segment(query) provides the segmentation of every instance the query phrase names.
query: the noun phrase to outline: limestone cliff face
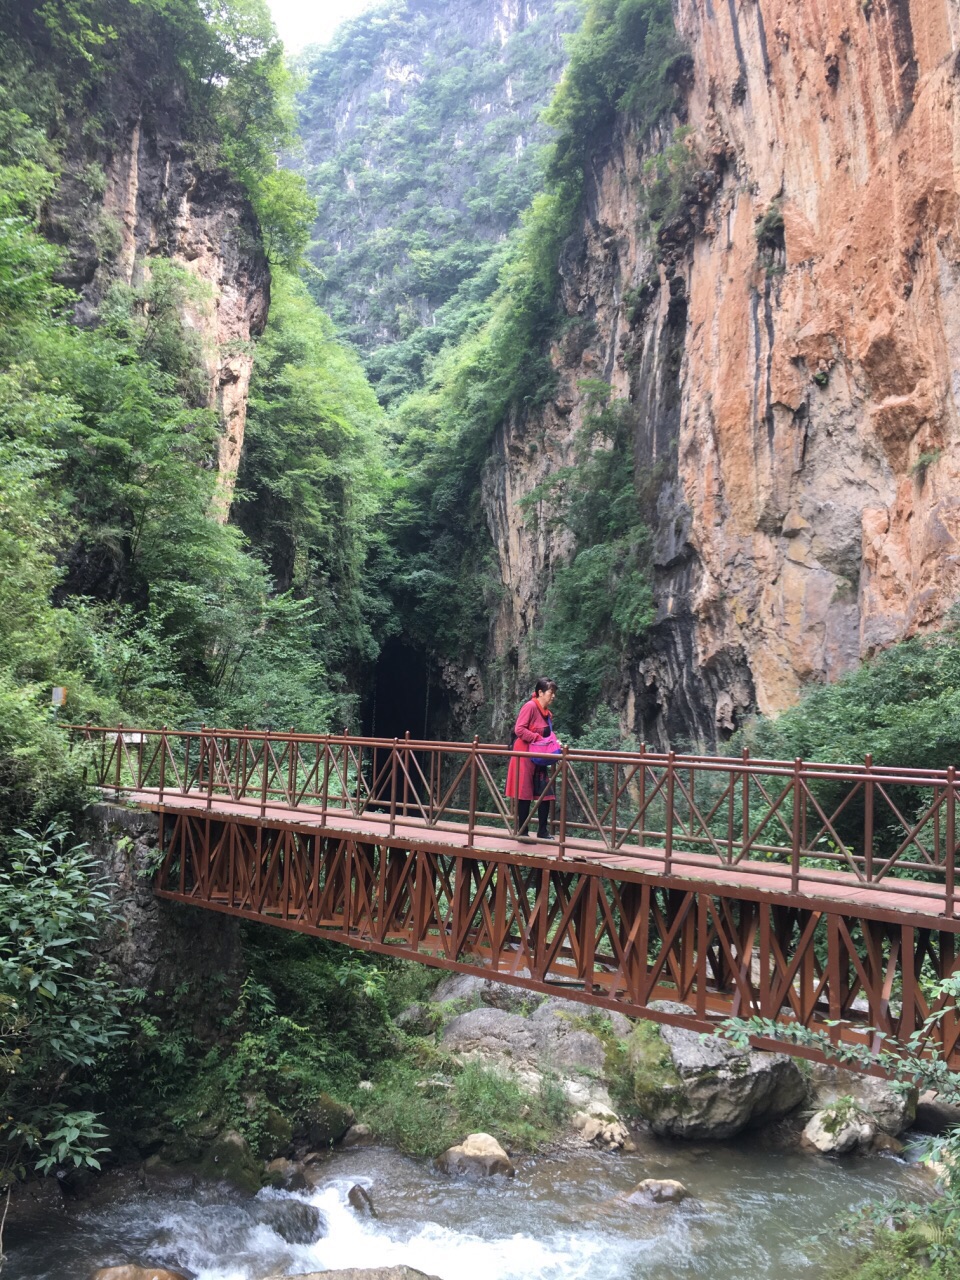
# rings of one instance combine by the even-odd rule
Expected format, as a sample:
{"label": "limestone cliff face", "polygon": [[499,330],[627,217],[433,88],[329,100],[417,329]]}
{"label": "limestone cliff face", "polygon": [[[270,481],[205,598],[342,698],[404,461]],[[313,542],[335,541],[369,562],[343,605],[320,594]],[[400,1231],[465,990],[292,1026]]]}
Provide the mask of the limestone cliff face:
{"label": "limestone cliff face", "polygon": [[645,652],[627,660],[623,674],[624,720],[649,741],[715,740],[755,707],[768,714],[794,703],[805,685],[835,678],[877,648],[939,624],[960,593],[960,89],[959,0],[677,0],[675,22],[693,57],[683,108],[690,131],[684,207],[656,236],[642,233],[643,158],[669,137],[635,137],[624,124],[590,175],[583,230],[570,244],[562,267],[565,311],[582,319],[555,354],[562,390],[540,420],[505,426],[487,476],[486,497],[506,591],[495,637],[500,653],[528,628],[541,602],[544,573],[565,548],[522,528],[515,502],[567,456],[585,408],[576,384],[585,377],[603,377],[635,405],[637,459],[659,465],[655,562],[658,620]]}
{"label": "limestone cliff face", "polygon": [[114,86],[113,124],[93,155],[79,127],[68,149],[61,188],[47,215],[48,231],[69,247],[66,281],[80,292],[79,321],[95,320],[96,307],[112,283],[140,284],[149,276],[153,259],[168,258],[185,267],[202,285],[184,320],[200,334],[207,379],[207,406],[218,411],[222,424],[219,454],[221,515],[226,519],[242,447],[253,356],[252,340],[264,330],[269,304],[269,272],[256,219],[240,187],[221,170],[206,166],[194,156],[180,121],[175,93],[166,113],[142,114],[132,86],[121,82]]}

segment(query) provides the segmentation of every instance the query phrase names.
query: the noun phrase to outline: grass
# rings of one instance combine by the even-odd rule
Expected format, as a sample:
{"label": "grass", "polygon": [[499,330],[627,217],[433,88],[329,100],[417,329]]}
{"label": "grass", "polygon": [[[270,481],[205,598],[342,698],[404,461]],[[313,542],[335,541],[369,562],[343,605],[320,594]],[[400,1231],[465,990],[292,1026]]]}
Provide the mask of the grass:
{"label": "grass", "polygon": [[675,1094],[683,1083],[674,1066],[668,1047],[660,1036],[657,1024],[650,1022],[639,1022],[624,1045],[629,1069],[624,1078],[632,1096],[632,1113],[647,1117],[656,1113],[667,1099],[676,1101]]}
{"label": "grass", "polygon": [[514,1079],[476,1061],[461,1066],[438,1053],[426,1051],[419,1055],[385,1063],[372,1091],[360,1091],[350,1099],[361,1121],[371,1126],[377,1138],[410,1155],[434,1157],[472,1132],[488,1132],[509,1150],[533,1151],[556,1137],[569,1115],[569,1106],[558,1084],[546,1078],[538,1094],[527,1093]]}

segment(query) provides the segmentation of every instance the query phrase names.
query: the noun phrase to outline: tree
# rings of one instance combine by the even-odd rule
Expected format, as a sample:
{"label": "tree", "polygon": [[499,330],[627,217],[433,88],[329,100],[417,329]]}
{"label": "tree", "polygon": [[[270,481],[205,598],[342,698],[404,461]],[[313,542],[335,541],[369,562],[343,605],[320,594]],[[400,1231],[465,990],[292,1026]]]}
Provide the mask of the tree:
{"label": "tree", "polygon": [[0,1102],[0,1188],[33,1170],[44,1172],[63,1165],[98,1167],[106,1133],[97,1115],[83,1105],[85,1083],[98,1058],[125,1035],[116,983],[96,962],[104,928],[114,916],[106,886],[86,845],[70,843],[70,832],[51,825],[38,836],[18,830],[16,843],[0,873],[0,1064],[4,1082]]}

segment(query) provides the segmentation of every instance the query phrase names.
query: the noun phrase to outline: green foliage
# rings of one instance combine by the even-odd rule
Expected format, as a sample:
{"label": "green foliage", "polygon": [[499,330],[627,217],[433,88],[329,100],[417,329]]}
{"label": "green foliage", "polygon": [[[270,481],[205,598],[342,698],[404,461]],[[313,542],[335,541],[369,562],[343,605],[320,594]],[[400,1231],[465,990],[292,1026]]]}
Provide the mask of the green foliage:
{"label": "green foliage", "polygon": [[[15,49],[0,59],[8,64],[14,55],[26,60],[31,78],[54,74],[58,88],[49,107],[56,116],[65,108],[81,117],[89,133],[107,135],[114,87],[129,76],[140,88],[139,108],[144,114],[169,112],[171,101],[176,102],[184,142],[195,150],[207,167],[225,166],[245,188],[258,218],[272,262],[296,266],[308,241],[315,208],[299,175],[277,171],[277,155],[293,144],[295,129],[292,81],[265,0],[47,0],[40,6],[24,6],[13,0],[0,0],[0,26]],[[101,102],[99,118],[90,103]]]}
{"label": "green foliage", "polygon": [[[301,1134],[327,1096],[354,1095],[358,1082],[402,1052],[402,1038],[392,1030],[391,1017],[436,980],[423,966],[373,958],[310,938],[252,927],[244,933],[245,979],[236,991],[212,982],[171,992],[143,993],[161,1014],[141,1007],[130,1012],[134,1034],[100,1069],[96,1097],[108,1102],[115,1126],[135,1141],[144,1131],[161,1139],[169,1156],[194,1159],[201,1155],[210,1139],[225,1128],[237,1128],[257,1147],[265,1142],[277,1111]],[[206,1033],[198,1031],[197,1009],[221,1011]]]}
{"label": "green foliage", "polygon": [[[943,1198],[928,1204],[895,1202],[872,1206],[853,1227],[853,1243],[857,1246],[858,1260],[842,1272],[844,1280],[934,1280],[958,1280],[960,1270],[960,1126],[954,1126],[942,1137],[930,1140],[924,1158],[937,1163]],[[873,1042],[881,1046],[876,1052],[865,1044],[836,1043],[828,1032],[809,1029],[796,1022],[785,1024],[762,1018],[726,1020],[719,1032],[743,1048],[748,1046],[752,1036],[815,1048],[824,1056],[856,1071],[879,1067],[896,1086],[934,1091],[946,1105],[960,1106],[960,1073],[950,1069],[942,1056],[928,1054],[930,1035],[952,1025],[960,1006],[960,976],[954,975],[933,985],[928,994],[928,1007],[933,1010],[903,1046],[884,1033],[871,1031]]]}
{"label": "green foliage", "polygon": [[[394,598],[401,631],[431,653],[462,657],[482,653],[500,589],[480,500],[481,476],[495,431],[508,419],[521,424],[549,398],[556,378],[548,351],[558,323],[559,268],[563,245],[574,226],[582,194],[584,162],[598,129],[620,109],[636,113],[641,124],[653,124],[674,99],[670,77],[677,52],[669,5],[656,0],[595,0],[569,49],[570,64],[547,117],[558,132],[544,190],[534,197],[518,229],[505,243],[495,291],[485,298],[462,290],[448,305],[467,319],[468,329],[424,364],[423,388],[403,398],[392,411],[394,492],[390,506]],[[641,634],[650,620],[650,593],[645,579],[647,534],[640,516],[627,411],[598,407],[598,419],[577,463],[583,494],[561,474],[550,493],[563,496],[557,514],[577,537],[577,554],[555,580],[532,658],[563,683],[574,732],[587,720],[624,647]]]}
{"label": "green foliage", "polygon": [[489,1132],[509,1149],[531,1150],[555,1136],[570,1111],[560,1087],[546,1080],[536,1096],[523,1091],[512,1078],[474,1061],[460,1066],[441,1056],[427,1054],[418,1058],[405,1057],[386,1062],[374,1078],[374,1091],[359,1094],[353,1102],[361,1118],[370,1124],[376,1133],[392,1146],[411,1155],[436,1156],[471,1132]]}
{"label": "green foliage", "polygon": [[914,1211],[902,1216],[896,1231],[880,1228],[870,1233],[870,1243],[857,1249],[859,1261],[835,1274],[838,1280],[960,1280],[960,1238],[957,1231],[958,1224],[957,1209],[937,1205],[918,1213]]}
{"label": "green foliage", "polygon": [[871,753],[876,764],[917,768],[946,768],[960,757],[960,632],[953,620],[944,632],[906,640],[880,653],[834,683],[810,691],[798,705],[774,718],[756,720],[743,732],[743,744],[770,758],[801,758],[807,760],[856,761]]}
{"label": "green foliage", "polygon": [[[541,187],[544,132],[536,120],[561,72],[564,56],[558,35],[579,25],[579,7],[564,0],[548,0],[522,30],[488,42],[464,29],[462,15],[436,0],[377,9],[344,25],[329,48],[312,51],[306,61],[300,109],[309,162],[304,171],[319,201],[318,237],[310,255],[321,271],[312,287],[348,337],[367,353],[367,369],[385,403],[415,389],[432,356],[468,331],[477,303],[492,293],[501,256],[499,244]],[[342,120],[345,100],[358,104]]]}
{"label": "green foliage", "polygon": [[533,641],[527,668],[549,672],[562,688],[565,732],[578,734],[594,710],[605,688],[617,674],[624,654],[628,652],[655,618],[649,579],[649,532],[643,517],[644,491],[635,473],[633,454],[633,417],[626,402],[607,403],[610,387],[603,383],[584,388],[597,410],[586,422],[573,465],[556,471],[523,504],[539,519],[549,519],[570,531],[576,543],[572,559],[555,572],[544,603],[544,625]]}
{"label": "green foliage", "polygon": [[369,564],[382,544],[377,522],[386,484],[380,450],[381,411],[355,356],[336,339],[331,322],[316,308],[300,280],[280,271],[274,275],[270,321],[258,351],[248,413],[245,450],[238,479],[236,519],[266,561],[275,584],[312,603],[315,625],[324,636],[324,652],[329,669],[352,674],[375,658],[378,647],[374,632],[382,625],[383,597]]}
{"label": "green foliage", "polygon": [[46,1172],[57,1165],[98,1167],[105,1132],[96,1114],[83,1104],[94,1063],[124,1035],[116,989],[111,979],[97,968],[95,955],[111,913],[105,887],[97,879],[95,861],[83,845],[69,844],[70,833],[50,826],[39,837],[21,831],[0,873],[0,917],[5,922],[0,938],[0,1070],[4,1079],[0,1104],[0,1186],[24,1175],[28,1168]]}
{"label": "green foliage", "polygon": [[544,119],[559,132],[547,174],[556,187],[572,182],[578,188],[599,136],[608,133],[618,114],[625,114],[648,126],[667,115],[674,103],[676,78],[688,57],[676,34],[670,0],[591,0],[580,32],[570,46],[570,62],[562,82]]}

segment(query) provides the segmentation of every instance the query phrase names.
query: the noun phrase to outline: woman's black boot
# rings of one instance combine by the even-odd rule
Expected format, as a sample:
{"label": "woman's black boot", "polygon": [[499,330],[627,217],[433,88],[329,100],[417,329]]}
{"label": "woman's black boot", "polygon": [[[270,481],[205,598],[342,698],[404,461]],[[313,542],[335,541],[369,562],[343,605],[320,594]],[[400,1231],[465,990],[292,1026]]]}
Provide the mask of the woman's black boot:
{"label": "woman's black boot", "polygon": [[538,806],[538,826],[537,839],[543,841],[550,840],[551,836],[550,829],[550,801],[541,801]]}

